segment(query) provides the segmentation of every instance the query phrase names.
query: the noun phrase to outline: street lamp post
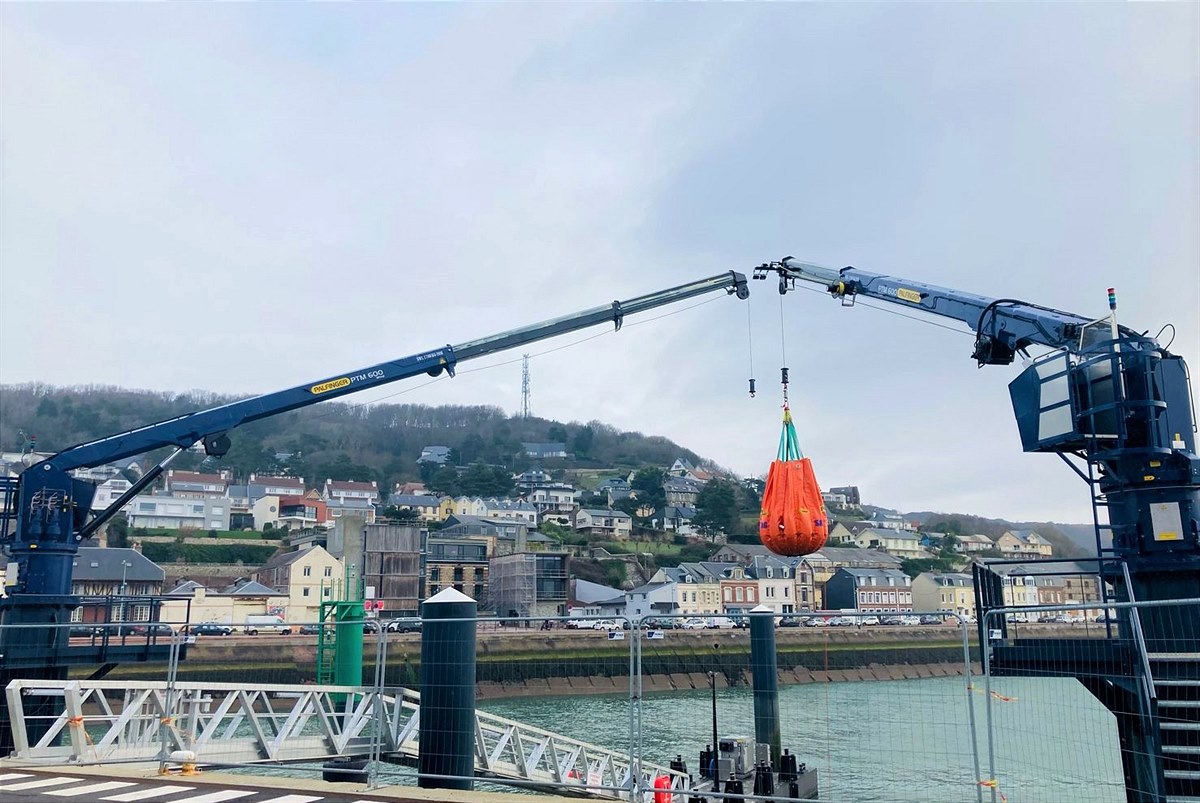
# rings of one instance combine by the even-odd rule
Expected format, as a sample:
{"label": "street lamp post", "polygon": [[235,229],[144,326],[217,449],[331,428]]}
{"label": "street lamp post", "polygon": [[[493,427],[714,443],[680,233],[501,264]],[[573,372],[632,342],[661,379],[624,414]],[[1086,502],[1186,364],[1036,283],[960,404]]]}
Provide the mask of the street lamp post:
{"label": "street lamp post", "polygon": [[126,619],[126,603],[124,598],[126,594],[127,586],[127,570],[133,564],[125,559],[121,560],[122,574],[121,584],[119,588],[119,602],[118,613],[119,611],[118,621],[124,622]]}

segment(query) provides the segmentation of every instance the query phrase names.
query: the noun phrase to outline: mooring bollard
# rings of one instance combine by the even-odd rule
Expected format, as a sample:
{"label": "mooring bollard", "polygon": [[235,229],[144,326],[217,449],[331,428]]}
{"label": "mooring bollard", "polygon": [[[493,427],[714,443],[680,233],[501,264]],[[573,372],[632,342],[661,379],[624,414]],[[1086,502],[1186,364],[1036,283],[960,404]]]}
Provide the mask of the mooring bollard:
{"label": "mooring bollard", "polygon": [[472,790],[474,781],[474,752],[476,673],[476,633],[477,601],[449,587],[426,600],[421,605],[422,626],[420,680],[420,731],[418,765],[419,787]]}
{"label": "mooring bollard", "polygon": [[774,610],[764,605],[760,605],[750,611],[751,668],[752,672],[755,737],[756,743],[769,745],[772,769],[780,766],[781,741],[776,644],[774,620]]}

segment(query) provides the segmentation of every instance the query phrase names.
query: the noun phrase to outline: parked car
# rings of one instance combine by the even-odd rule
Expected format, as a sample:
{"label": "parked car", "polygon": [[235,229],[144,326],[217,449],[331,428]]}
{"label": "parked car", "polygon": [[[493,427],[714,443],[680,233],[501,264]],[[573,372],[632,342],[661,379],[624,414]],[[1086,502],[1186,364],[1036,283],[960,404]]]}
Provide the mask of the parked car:
{"label": "parked car", "polygon": [[829,623],[824,617],[818,616],[811,616],[804,623],[804,627],[825,627],[829,625]]}
{"label": "parked car", "polygon": [[598,620],[592,623],[592,629],[604,631],[614,631],[623,629],[621,624],[613,620]]}
{"label": "parked car", "polygon": [[876,626],[880,624],[881,620],[876,616],[868,616],[866,617],[862,617],[860,620],[861,625],[866,626]]}
{"label": "parked car", "polygon": [[422,624],[420,619],[412,618],[403,618],[389,621],[385,626],[385,630],[390,633],[420,633]]}
{"label": "parked car", "polygon": [[920,616],[919,624],[924,625],[938,625],[942,624],[942,616],[928,614]]}
{"label": "parked car", "polygon": [[316,635],[320,633],[323,625],[319,624],[310,624],[301,625],[298,632],[303,635]]}
{"label": "parked car", "polygon": [[784,616],[778,622],[778,627],[800,627],[803,623],[804,617]]}
{"label": "parked car", "polygon": [[69,629],[69,637],[86,637],[101,636],[105,630],[101,627],[79,625],[72,625]]}
{"label": "parked car", "polygon": [[363,621],[363,625],[362,626],[364,634],[376,634],[381,632],[381,627],[378,621],[373,619],[368,619]]}
{"label": "parked car", "polygon": [[706,623],[706,627],[709,629],[732,629],[736,626],[734,620],[728,617],[720,616],[709,618]]}
{"label": "parked car", "polygon": [[853,627],[856,623],[854,617],[838,616],[830,619],[827,624],[831,627]]}
{"label": "parked car", "polygon": [[139,635],[160,637],[169,637],[173,636],[175,632],[173,628],[165,624],[145,624],[143,625],[134,625],[131,631],[134,634]]}
{"label": "parked car", "polygon": [[920,617],[915,615],[906,615],[899,617],[903,626],[916,626],[921,624]]}
{"label": "parked car", "polygon": [[899,626],[905,624],[903,616],[892,615],[880,617],[879,624],[885,626]]}
{"label": "parked car", "polygon": [[246,618],[244,632],[249,635],[255,635],[259,633],[267,633],[287,635],[291,633],[291,628],[280,615],[251,615]]}
{"label": "parked car", "polygon": [[216,635],[221,636],[230,635],[234,632],[232,627],[217,623],[202,623],[190,626],[188,632],[192,635]]}
{"label": "parked car", "polygon": [[694,630],[705,629],[707,626],[705,620],[697,618],[689,618],[681,621],[679,626],[681,629]]}
{"label": "parked car", "polygon": [[591,629],[592,622],[590,621],[579,619],[567,619],[564,626],[569,629]]}

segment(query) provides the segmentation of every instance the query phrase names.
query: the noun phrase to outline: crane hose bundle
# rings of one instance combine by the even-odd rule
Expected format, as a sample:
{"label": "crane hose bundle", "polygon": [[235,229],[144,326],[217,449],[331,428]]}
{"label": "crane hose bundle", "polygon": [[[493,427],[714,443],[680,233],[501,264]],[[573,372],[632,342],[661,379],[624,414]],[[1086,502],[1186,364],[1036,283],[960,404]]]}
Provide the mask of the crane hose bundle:
{"label": "crane hose bundle", "polygon": [[759,526],[759,535],[761,543],[774,553],[785,556],[801,556],[813,553],[823,547],[828,535],[828,521],[822,496],[810,461],[801,451],[785,391],[783,425],[777,458],[770,466],[763,495]]}

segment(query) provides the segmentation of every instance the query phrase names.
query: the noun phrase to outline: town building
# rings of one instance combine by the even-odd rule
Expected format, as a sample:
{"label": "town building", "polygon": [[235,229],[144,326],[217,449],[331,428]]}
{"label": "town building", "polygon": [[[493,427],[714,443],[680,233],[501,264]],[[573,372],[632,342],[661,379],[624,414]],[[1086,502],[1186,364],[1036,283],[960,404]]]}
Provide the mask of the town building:
{"label": "town building", "polygon": [[490,559],[489,586],[490,600],[498,617],[540,617],[565,616],[567,612],[568,586],[568,554],[561,552],[521,552]]}
{"label": "town building", "polygon": [[[333,519],[329,504],[316,496],[314,492],[301,496],[263,497],[267,500],[277,499],[278,511],[272,523],[277,527],[286,526],[291,530],[299,530],[329,526]],[[256,515],[255,522],[259,523]]]}
{"label": "town building", "polygon": [[308,623],[320,621],[320,602],[345,598],[343,563],[322,548],[315,546],[310,549],[285,553],[275,556],[253,574],[253,579],[261,584],[287,596],[287,620],[296,623]]}
{"label": "town building", "polygon": [[886,528],[869,528],[858,533],[854,540],[861,549],[881,550],[903,559],[912,558],[927,558],[931,556],[921,546],[919,533],[909,530]]}
{"label": "town building", "polygon": [[575,514],[574,528],[583,534],[598,538],[613,540],[629,540],[632,534],[632,518],[629,514],[616,510],[581,509]]}
{"label": "town building", "polygon": [[817,610],[829,608],[825,598],[825,587],[827,582],[839,568],[854,568],[899,569],[902,561],[899,557],[875,550],[852,548],[826,547],[800,559],[812,573],[812,609]]}
{"label": "town building", "polygon": [[662,567],[650,578],[652,583],[673,583],[675,594],[675,609],[677,613],[685,615],[711,615],[720,614],[722,610],[721,591],[721,580],[728,569],[732,568],[732,564],[705,562],[682,563],[677,567]]}
{"label": "town building", "polygon": [[674,614],[678,612],[675,582],[650,582],[624,593],[625,604],[621,615],[634,621],[643,617]]}
{"label": "town building", "polygon": [[426,537],[425,560],[426,577],[425,596],[429,597],[446,588],[452,588],[469,596],[478,603],[480,609],[490,609],[488,589],[489,557],[489,543],[485,537],[459,536],[449,536],[431,533]]}
{"label": "town building", "polygon": [[543,482],[529,488],[528,501],[536,510],[539,524],[549,521],[570,528],[574,523],[574,516],[578,508],[576,501],[577,492],[573,486],[561,483]]}
{"label": "town building", "polygon": [[417,615],[419,603],[424,597],[424,573],[422,567],[422,531],[417,525],[384,523],[368,524],[360,518],[345,517],[336,519],[327,539],[327,552],[344,562],[347,575],[352,579],[360,577],[368,599],[373,599],[382,604],[380,618],[392,618]]}
{"label": "town building", "polygon": [[688,477],[667,477],[662,484],[665,497],[665,502],[669,505],[695,506],[699,496],[704,487],[704,483]]}
{"label": "town building", "polygon": [[369,482],[326,479],[322,490],[321,497],[325,502],[345,502],[349,500],[354,500],[371,504],[377,504],[380,500],[377,484],[374,480]]}
{"label": "town building", "polygon": [[[248,616],[279,615],[289,622],[287,606],[288,596],[282,593],[266,593],[258,583],[249,583],[245,579],[233,586],[230,592],[211,589],[196,581],[184,580],[164,594],[159,617],[164,622],[175,624],[217,623],[239,628],[245,625]],[[305,623],[297,619],[298,624]]]}
{"label": "town building", "polygon": [[[165,576],[164,570],[135,549],[120,548],[80,547],[73,559],[71,594],[83,597],[82,604],[71,612],[71,622],[93,622],[116,621],[141,622],[150,621],[153,608],[148,598],[161,594]],[[147,598],[145,603],[131,598]],[[99,599],[118,596],[119,600]]]}
{"label": "town building", "polygon": [[845,497],[847,504],[851,506],[861,506],[861,495],[857,486],[843,486],[839,487],[831,487],[828,491]]}
{"label": "town building", "polygon": [[1049,541],[1032,530],[1009,530],[1002,534],[996,541],[995,546],[1007,559],[1035,559],[1053,557],[1053,548]]}
{"label": "town building", "polygon": [[759,544],[726,544],[716,551],[710,558],[710,562],[735,564],[743,566],[748,566],[752,564],[755,558],[764,557],[777,557],[773,552]]}
{"label": "town building", "polygon": [[925,572],[912,580],[913,608],[919,611],[948,611],[964,616],[975,616],[975,599],[972,575],[961,573],[949,573]]}
{"label": "town building", "polygon": [[329,520],[345,517],[352,517],[361,518],[369,524],[375,523],[377,518],[377,506],[373,503],[364,499],[350,498],[343,499],[335,498],[326,502]]}
{"label": "town building", "polygon": [[605,611],[599,603],[623,596],[622,592],[618,589],[578,578],[570,577],[569,584],[568,615],[574,617],[592,617],[605,615]]}
{"label": "town building", "polygon": [[727,569],[720,581],[722,607],[724,614],[738,614],[745,613],[760,604],[761,600],[758,583],[753,577],[748,575],[746,567],[736,565]]}
{"label": "town building", "polygon": [[522,443],[521,446],[526,456],[537,460],[557,458],[567,458],[571,455],[567,452],[565,443]]}
{"label": "town building", "polygon": [[696,531],[692,523],[698,510],[694,507],[669,505],[660,508],[651,516],[650,526],[657,530],[674,533],[681,536],[687,536],[694,535]]}
{"label": "town building", "polygon": [[981,553],[996,549],[996,545],[994,541],[986,536],[981,534],[963,534],[961,535],[956,535],[957,543],[957,551],[968,555]]}
{"label": "town building", "polygon": [[434,496],[406,494],[397,492],[391,495],[388,500],[388,505],[403,510],[410,510],[416,513],[418,520],[425,522],[443,521],[441,500]]}
{"label": "town building", "polygon": [[856,544],[856,534],[844,524],[840,522],[835,522],[829,530],[826,543],[832,546],[842,546],[848,544]]}
{"label": "town building", "polygon": [[292,496],[303,496],[306,492],[305,480],[301,477],[265,475],[251,473],[247,482],[247,486],[260,486],[262,490],[261,495]]}
{"label": "town building", "polygon": [[216,474],[211,474],[169,469],[166,473],[164,489],[166,494],[184,498],[191,498],[224,497],[232,478],[231,471],[223,470]]}
{"label": "town building", "polygon": [[795,584],[792,566],[784,560],[774,556],[756,556],[746,571],[747,576],[757,581],[759,603],[768,607],[778,614],[790,614],[796,611]]}
{"label": "town building", "polygon": [[230,526],[231,505],[228,499],[218,496],[206,496],[193,494],[188,496],[176,495],[139,495],[134,497],[124,509],[130,527],[149,528],[209,530],[228,530]]}
{"label": "town building", "polygon": [[449,464],[451,455],[451,451],[450,447],[432,445],[423,447],[421,453],[416,462],[419,464],[430,464],[436,466],[444,466]]}
{"label": "town building", "polygon": [[483,516],[487,518],[494,518],[521,521],[535,529],[538,524],[538,513],[534,505],[524,500],[514,499],[487,498],[483,500]]}
{"label": "town building", "polygon": [[832,610],[854,610],[864,612],[901,612],[913,610],[912,586],[909,577],[901,571],[894,569],[839,568],[826,583],[825,592],[827,607]]}

